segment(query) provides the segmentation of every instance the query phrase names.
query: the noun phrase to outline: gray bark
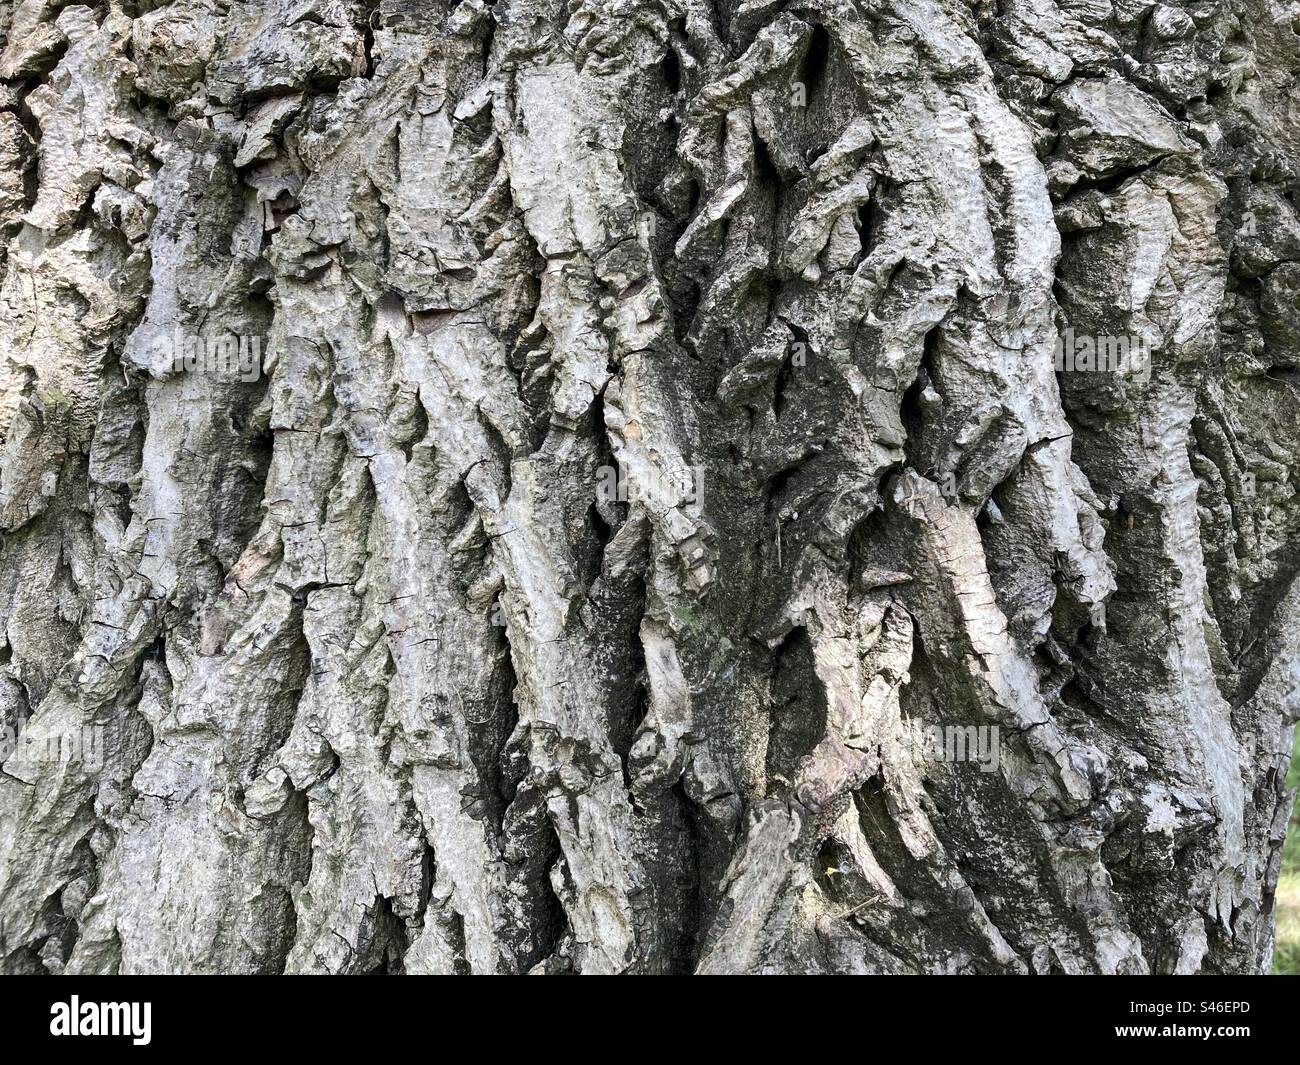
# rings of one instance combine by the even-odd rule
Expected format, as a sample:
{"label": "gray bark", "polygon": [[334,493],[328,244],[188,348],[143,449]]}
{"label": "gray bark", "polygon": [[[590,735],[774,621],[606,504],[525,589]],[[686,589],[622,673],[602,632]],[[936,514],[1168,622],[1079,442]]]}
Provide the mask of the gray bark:
{"label": "gray bark", "polygon": [[[740,0],[378,0],[0,1],[0,622],[0,712],[11,739],[0,776],[0,968],[12,972],[1009,972],[1266,972],[1300,669],[1300,249],[1295,4],[1129,0]],[[177,362],[194,339],[260,344],[261,374],[204,358]],[[1054,358],[1110,339],[1151,356],[1104,369]],[[930,750],[932,729],[985,743],[982,761]]]}

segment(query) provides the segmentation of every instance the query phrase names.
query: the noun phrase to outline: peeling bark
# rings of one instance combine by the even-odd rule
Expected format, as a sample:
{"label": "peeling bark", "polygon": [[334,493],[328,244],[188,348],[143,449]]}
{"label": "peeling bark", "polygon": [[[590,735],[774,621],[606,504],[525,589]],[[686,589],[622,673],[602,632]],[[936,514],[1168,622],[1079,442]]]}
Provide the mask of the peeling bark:
{"label": "peeling bark", "polygon": [[[0,970],[18,973],[911,973],[1267,972],[1292,727],[1300,711],[1300,174],[1291,88],[1300,59],[1294,9],[1247,0],[1190,2],[742,0],[415,2],[408,0],[0,0],[0,728]],[[995,758],[940,758],[917,736],[992,737]]]}

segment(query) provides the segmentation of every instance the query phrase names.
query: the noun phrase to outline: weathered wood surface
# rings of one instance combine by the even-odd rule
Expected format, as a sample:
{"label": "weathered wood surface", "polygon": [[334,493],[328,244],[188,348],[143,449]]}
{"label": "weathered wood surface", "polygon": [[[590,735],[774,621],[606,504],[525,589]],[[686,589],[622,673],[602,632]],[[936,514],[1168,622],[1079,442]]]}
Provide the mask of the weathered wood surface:
{"label": "weathered wood surface", "polygon": [[[61,3],[0,1],[0,713],[11,741],[0,779],[0,968],[12,972],[1257,972],[1267,969],[1300,663],[1300,246],[1295,8],[1252,0],[1167,5],[1146,0],[799,0],[461,0],[296,0]],[[980,739],[983,761],[936,758],[922,738],[936,728]],[[223,337],[258,363],[175,358]]]}

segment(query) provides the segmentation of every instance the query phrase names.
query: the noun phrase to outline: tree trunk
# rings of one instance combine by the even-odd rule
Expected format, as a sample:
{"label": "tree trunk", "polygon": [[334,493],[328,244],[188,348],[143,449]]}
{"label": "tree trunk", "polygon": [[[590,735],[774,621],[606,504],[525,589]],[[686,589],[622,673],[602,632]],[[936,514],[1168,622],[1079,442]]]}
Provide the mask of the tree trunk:
{"label": "tree trunk", "polygon": [[1255,0],[1002,0],[798,0],[491,0],[6,1],[0,2],[0,433],[0,707],[9,744],[0,779],[0,968],[13,972],[914,972],[1267,972],[1300,668],[1300,232],[1293,81],[1300,53],[1288,8]]}

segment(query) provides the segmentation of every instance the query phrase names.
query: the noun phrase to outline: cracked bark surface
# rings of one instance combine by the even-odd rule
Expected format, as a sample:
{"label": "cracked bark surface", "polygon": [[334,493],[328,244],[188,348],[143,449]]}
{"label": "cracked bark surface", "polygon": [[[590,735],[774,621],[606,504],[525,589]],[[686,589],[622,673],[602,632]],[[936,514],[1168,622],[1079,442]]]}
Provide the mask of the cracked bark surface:
{"label": "cracked bark surface", "polygon": [[[1300,4],[1110,0],[627,0],[290,0],[0,1],[0,724],[22,735],[0,773],[0,970],[18,973],[1267,972],[1273,896],[1290,799],[1283,784],[1300,692],[1300,231],[1296,105]],[[1056,371],[1052,351],[1062,331],[1141,338],[1152,351],[1150,375]],[[266,338],[263,376],[177,370],[157,340],[175,334]],[[908,737],[920,725],[998,727],[997,771],[923,758]],[[697,469],[702,499],[682,488],[621,504],[595,492],[601,469],[614,466],[635,486]],[[51,742],[99,727],[102,759],[50,758]]]}

